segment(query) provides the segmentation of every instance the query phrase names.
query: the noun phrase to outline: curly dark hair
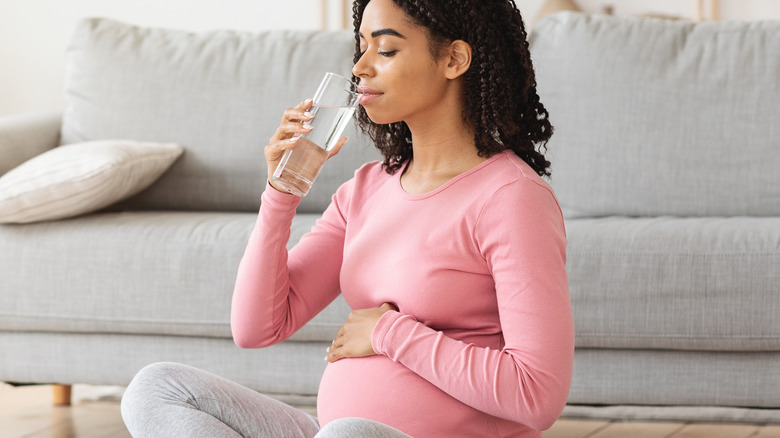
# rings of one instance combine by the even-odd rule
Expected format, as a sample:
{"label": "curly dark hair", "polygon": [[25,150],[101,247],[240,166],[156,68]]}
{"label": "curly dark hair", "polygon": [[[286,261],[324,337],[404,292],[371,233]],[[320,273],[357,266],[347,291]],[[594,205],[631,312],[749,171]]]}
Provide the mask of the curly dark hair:
{"label": "curly dark hair", "polygon": [[[392,0],[413,22],[427,30],[431,52],[435,56],[443,45],[460,39],[470,44],[472,49],[472,63],[465,75],[463,119],[475,127],[474,141],[480,156],[487,157],[509,148],[541,176],[550,176],[550,162],[545,158],[546,144],[552,133],[549,115],[539,98],[524,23],[514,0]],[[410,130],[404,121],[380,125],[371,122],[363,106],[356,112],[357,124],[373,141],[384,157],[384,169],[392,175],[412,156]],[[353,4],[353,19],[356,41],[354,63],[360,59],[360,42],[358,34],[364,11],[370,0],[356,0]]]}

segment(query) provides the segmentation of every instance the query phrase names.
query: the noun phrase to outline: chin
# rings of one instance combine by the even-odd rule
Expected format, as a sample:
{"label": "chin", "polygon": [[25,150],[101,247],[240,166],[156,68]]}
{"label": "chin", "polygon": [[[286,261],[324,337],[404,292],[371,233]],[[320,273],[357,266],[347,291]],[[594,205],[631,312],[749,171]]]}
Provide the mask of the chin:
{"label": "chin", "polygon": [[381,125],[395,123],[401,121],[401,119],[388,114],[384,114],[380,111],[372,110],[364,107],[367,115],[370,120],[375,124]]}

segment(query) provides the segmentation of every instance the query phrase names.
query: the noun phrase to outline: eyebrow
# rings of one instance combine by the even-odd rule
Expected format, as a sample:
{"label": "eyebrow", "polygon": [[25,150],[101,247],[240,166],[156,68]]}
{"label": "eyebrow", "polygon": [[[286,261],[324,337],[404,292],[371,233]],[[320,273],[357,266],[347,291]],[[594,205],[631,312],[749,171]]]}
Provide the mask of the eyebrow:
{"label": "eyebrow", "polygon": [[[406,37],[397,31],[393,29],[388,28],[384,28],[372,32],[371,35],[372,38],[376,38],[383,35],[388,35],[398,37],[404,39],[406,39]],[[364,38],[361,32],[359,35],[362,38]]]}

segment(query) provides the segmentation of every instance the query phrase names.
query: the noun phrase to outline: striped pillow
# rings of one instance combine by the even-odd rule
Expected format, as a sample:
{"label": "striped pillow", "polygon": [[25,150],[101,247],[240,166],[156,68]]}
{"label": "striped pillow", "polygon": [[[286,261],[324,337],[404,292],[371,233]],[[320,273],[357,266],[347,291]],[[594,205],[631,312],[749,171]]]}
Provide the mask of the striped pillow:
{"label": "striped pillow", "polygon": [[0,223],[27,223],[66,218],[95,211],[127,198],[148,187],[161,176],[183,152],[183,147],[172,143],[155,143],[124,140],[107,140],[73,144],[57,147],[29,160],[0,177]]}

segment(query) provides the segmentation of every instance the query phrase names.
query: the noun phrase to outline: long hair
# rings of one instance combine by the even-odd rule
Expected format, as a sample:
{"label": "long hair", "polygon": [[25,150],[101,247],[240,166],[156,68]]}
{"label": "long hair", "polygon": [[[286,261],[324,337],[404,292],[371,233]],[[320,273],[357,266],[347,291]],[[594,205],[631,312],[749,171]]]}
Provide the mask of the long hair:
{"label": "long hair", "polygon": [[[549,115],[539,98],[523,20],[513,0],[393,0],[414,23],[427,29],[431,54],[438,53],[438,47],[455,40],[463,40],[472,46],[472,63],[464,78],[464,120],[475,127],[474,141],[480,156],[487,157],[509,148],[541,176],[550,176],[550,162],[545,158],[546,144],[552,133]],[[404,121],[381,125],[373,123],[362,106],[356,112],[357,124],[373,141],[384,157],[384,169],[391,174],[395,173],[412,155],[410,130]],[[356,0],[353,4],[353,20],[356,41],[354,63],[360,59],[359,29],[364,11],[370,0]]]}

